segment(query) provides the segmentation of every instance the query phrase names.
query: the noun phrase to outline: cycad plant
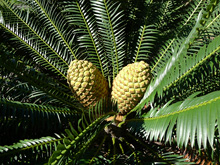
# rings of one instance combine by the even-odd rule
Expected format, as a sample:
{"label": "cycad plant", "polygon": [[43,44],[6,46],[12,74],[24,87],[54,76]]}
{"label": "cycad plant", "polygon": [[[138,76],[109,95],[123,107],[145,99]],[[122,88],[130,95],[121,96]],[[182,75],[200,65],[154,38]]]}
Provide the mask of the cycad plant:
{"label": "cycad plant", "polygon": [[18,1],[0,0],[0,25],[1,45],[0,54],[1,70],[0,81],[1,85],[0,116],[0,160],[2,164],[11,164],[15,163],[26,164],[158,164],[189,164],[193,162],[208,162],[219,163],[220,97],[220,89],[219,85],[220,77],[219,67],[220,51],[220,4],[218,0],[174,1],[169,0],[159,1],[139,0],[141,1],[79,0],[68,1],[24,0]]}

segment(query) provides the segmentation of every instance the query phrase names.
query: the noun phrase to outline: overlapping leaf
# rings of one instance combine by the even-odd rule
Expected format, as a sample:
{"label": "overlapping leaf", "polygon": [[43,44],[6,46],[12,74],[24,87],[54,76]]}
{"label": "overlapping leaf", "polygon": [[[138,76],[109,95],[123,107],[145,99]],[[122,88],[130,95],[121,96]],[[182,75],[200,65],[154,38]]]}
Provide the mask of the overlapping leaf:
{"label": "overlapping leaf", "polygon": [[[207,14],[201,11],[199,15],[198,14],[197,22],[194,27],[190,33],[187,37],[187,38],[183,40],[183,42],[180,47],[178,47],[173,50],[173,54],[170,58],[166,65],[163,68],[157,75],[157,76],[154,80],[149,86],[143,98],[140,103],[142,107],[147,101],[151,100],[152,102],[157,92],[159,96],[162,94],[162,88],[164,88],[165,87],[175,79],[179,77],[179,71],[184,72],[184,69],[180,70],[179,67],[179,66],[185,67],[181,64],[180,66],[179,64],[179,59],[183,59],[186,55],[189,47],[193,42],[198,35],[200,30],[201,30],[206,22],[207,21],[203,19],[203,16]],[[213,7],[217,5],[215,4],[211,4],[209,5],[214,5]],[[215,45],[216,47],[216,43],[212,44],[209,45]],[[218,46],[217,49],[212,48],[217,51],[218,51]],[[172,74],[174,70],[176,74]],[[137,105],[136,109],[138,107]]]}
{"label": "overlapping leaf", "polygon": [[21,78],[27,82],[31,83],[33,86],[37,88],[41,91],[45,93],[49,96],[55,99],[59,102],[63,104],[64,103],[72,107],[76,107],[75,104],[76,101],[73,96],[68,93],[64,92],[67,88],[68,90],[68,86],[53,79],[48,79],[46,75],[36,70],[30,66],[26,65],[21,61],[16,61],[16,59],[10,60],[12,59],[7,59],[9,60],[5,60],[4,63],[5,67],[12,71],[13,72]]}
{"label": "overlapping leaf", "polygon": [[149,57],[149,53],[151,53],[151,51],[150,51],[153,47],[154,44],[156,40],[156,37],[157,31],[154,26],[148,26],[144,25],[144,26],[140,28],[140,31],[138,40],[136,49],[135,54],[133,57],[133,62],[136,62],[142,60],[147,61]]}
{"label": "overlapping leaf", "polygon": [[[24,163],[30,161],[32,161],[33,162],[43,158],[43,159],[47,158],[52,154],[52,150],[54,150],[58,144],[62,139],[61,137],[56,138],[48,136],[46,137],[44,137],[37,139],[20,140],[19,142],[12,145],[10,145],[0,146],[0,153],[1,163],[9,164],[14,163],[19,163],[17,162]],[[41,151],[44,151],[44,154],[41,153]]]}
{"label": "overlapping leaf", "polygon": [[[207,146],[207,141],[212,146],[213,144],[216,125],[217,124],[219,129],[220,118],[219,114],[220,100],[220,91],[216,91],[201,97],[195,97],[196,93],[188,98],[182,102],[178,102],[170,105],[168,104],[163,107],[159,109],[155,109],[151,110],[148,114],[143,116],[143,119],[132,119],[127,121],[128,123],[134,130],[138,128],[141,133],[146,139],[153,140],[162,140],[172,142],[173,134],[175,128],[177,129],[175,134],[178,146],[187,146],[190,139],[190,144],[193,148],[197,144],[201,149],[202,145],[205,149]],[[194,140],[197,139],[197,141]]]}
{"label": "overlapping leaf", "polygon": [[66,2],[64,2],[64,8],[63,12],[67,13],[66,20],[72,25],[76,26],[76,28],[73,32],[79,35],[78,38],[79,44],[81,48],[85,49],[86,58],[100,69],[101,73],[106,77],[107,77],[108,71],[108,66],[106,65],[108,62],[106,55],[106,53],[103,48],[102,42],[100,40],[98,31],[95,19],[90,7],[90,5],[87,1],[81,0],[80,1]]}
{"label": "overlapping leaf", "polygon": [[119,10],[120,5],[111,1],[102,0],[96,1],[91,0],[91,3],[93,10],[97,23],[100,35],[102,38],[103,43],[106,54],[109,60],[105,65],[110,65],[111,71],[110,69],[111,75],[111,76],[115,77],[122,68],[123,66],[123,62],[125,55],[125,49],[124,51],[125,43],[125,35],[124,31],[125,31],[122,11]]}
{"label": "overlapping leaf", "polygon": [[[22,48],[29,50],[30,54],[35,60],[35,62],[51,70],[65,78],[66,73],[68,66],[72,58],[70,54],[67,49],[70,48],[66,40],[62,45],[59,45],[59,37],[64,40],[64,38],[59,30],[65,27],[60,26],[62,25],[64,26],[65,24],[59,21],[60,17],[55,24],[50,22],[50,25],[53,24],[55,30],[51,30],[51,28],[47,28],[43,26],[40,26],[42,21],[49,22],[47,21],[52,21],[48,15],[49,20],[45,21],[45,17],[41,18],[43,15],[40,17],[29,15],[29,13],[23,11],[8,1],[4,1],[2,8],[1,26],[14,36],[14,38],[20,42]],[[54,17],[55,8],[51,8],[51,13],[53,13],[52,17]],[[42,5],[48,6],[47,2],[46,4],[42,4]],[[35,5],[32,5],[32,11]],[[60,25],[59,28],[56,27],[56,25]],[[69,34],[69,37],[74,36]],[[75,56],[75,54],[71,53]],[[55,31],[58,30],[58,32]],[[46,36],[49,35],[49,37]]]}
{"label": "overlapping leaf", "polygon": [[107,124],[102,122],[108,117],[115,114],[115,112],[112,112],[104,113],[103,109],[112,109],[107,105],[102,103],[106,103],[101,100],[97,105],[96,103],[95,109],[91,108],[90,112],[89,121],[83,114],[81,120],[78,121],[78,130],[74,129],[74,128],[70,123],[70,130],[68,129],[65,130],[68,136],[63,140],[63,144],[60,144],[57,149],[49,160],[49,164],[58,164],[73,163],[77,163],[77,162],[79,158],[89,147],[93,141],[101,132]]}

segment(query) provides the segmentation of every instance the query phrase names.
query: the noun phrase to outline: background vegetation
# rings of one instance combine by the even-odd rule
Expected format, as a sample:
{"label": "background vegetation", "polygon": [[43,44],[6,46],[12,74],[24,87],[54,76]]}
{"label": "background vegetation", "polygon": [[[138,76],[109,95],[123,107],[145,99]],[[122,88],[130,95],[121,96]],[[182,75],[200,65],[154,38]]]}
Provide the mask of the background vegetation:
{"label": "background vegetation", "polygon": [[[175,1],[121,0],[108,1],[104,0],[65,1],[59,0],[22,0],[16,1],[0,0],[0,82],[1,86],[0,97],[0,163],[5,164],[19,163],[36,164],[90,164],[181,164],[189,164],[189,161],[200,163],[219,163],[220,89],[219,85],[220,19],[220,4],[218,0]],[[81,59],[88,60],[98,67],[109,83],[110,89],[113,80],[120,70],[129,63],[143,60],[150,64],[153,79],[140,103],[116,126],[117,121],[106,121],[107,118],[118,114],[117,105],[112,104],[109,100],[101,100],[94,108],[84,109],[71,93],[66,80],[66,73],[70,62],[75,59]],[[105,106],[101,102],[110,102]]]}

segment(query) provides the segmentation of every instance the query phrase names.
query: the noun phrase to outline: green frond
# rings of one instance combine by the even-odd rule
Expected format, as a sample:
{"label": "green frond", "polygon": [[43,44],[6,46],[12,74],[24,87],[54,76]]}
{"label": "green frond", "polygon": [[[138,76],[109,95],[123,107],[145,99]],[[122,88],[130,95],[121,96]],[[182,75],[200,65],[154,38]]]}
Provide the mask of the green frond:
{"label": "green frond", "polygon": [[[28,83],[28,82],[24,82],[12,71],[16,69],[10,64],[2,58],[0,59],[5,63],[0,65],[3,66],[7,65],[4,71],[0,73],[3,78],[1,80],[0,78],[1,92],[1,98],[4,98],[8,100],[25,102],[34,103],[44,104],[48,104],[52,105],[59,104],[63,105],[63,102],[62,104],[57,100],[51,97],[51,96]],[[27,64],[29,63],[26,61],[27,62],[26,67],[17,69],[16,72],[21,71],[24,69],[27,71],[29,69],[33,71],[38,75],[42,75],[40,76],[45,84],[46,81],[50,84],[51,84],[64,93],[68,94],[71,93],[66,85],[59,82],[53,79],[49,78],[45,75],[44,75]],[[24,61],[20,61],[17,63],[24,64]],[[14,67],[14,62],[13,65]]]}
{"label": "green frond", "polygon": [[[177,67],[172,71],[172,76],[174,77],[178,77],[177,78],[174,82],[171,77],[171,76],[169,76],[172,83],[167,86],[164,86],[165,90],[167,88],[169,88],[174,84],[181,80],[182,79],[186,76],[190,74],[194,71],[206,61],[216,54],[220,49],[220,36],[217,36],[207,47],[206,45],[201,48],[196,55],[191,56],[183,58],[180,59],[180,62],[179,67]],[[175,76],[173,76],[173,75],[177,75]]]}
{"label": "green frond", "polygon": [[[47,114],[48,118],[54,114],[56,114],[58,119],[59,119],[59,115],[68,116],[73,116],[77,115],[76,112],[73,111],[67,108],[56,107],[44,105],[40,105],[29,103],[23,103],[16,101],[11,101],[3,99],[1,99],[0,102],[1,106],[2,104],[1,114],[4,114],[8,116],[1,115],[1,116],[3,119],[4,120],[8,120],[8,118],[17,118],[21,117],[22,118],[29,114],[32,119],[36,118],[37,117],[32,115],[39,115],[37,114],[44,116],[44,114]],[[10,113],[10,109],[12,110]]]}
{"label": "green frond", "polygon": [[21,140],[17,143],[15,143],[12,145],[10,145],[0,146],[0,153],[1,163],[9,164],[16,163],[27,164],[31,162],[42,163],[42,161],[45,162],[50,155],[51,155],[53,150],[57,147],[58,143],[64,139],[59,137],[58,138],[47,136],[48,137],[44,137],[37,139],[31,139]]}
{"label": "green frond", "polygon": [[65,51],[61,52],[61,47],[59,50],[59,46],[56,45],[56,42],[51,42],[52,38],[50,37],[46,37],[46,29],[41,26],[39,26],[39,20],[34,16],[30,16],[29,12],[25,12],[16,8],[14,5],[9,2],[5,2],[6,7],[7,5],[7,10],[4,11],[7,12],[11,13],[10,16],[10,23],[13,23],[11,22],[13,19],[14,23],[14,24],[19,23],[22,28],[24,28],[24,30],[28,31],[30,35],[33,35],[34,41],[35,43],[39,43],[37,44],[46,51],[47,51],[47,55],[49,58],[53,58],[53,60],[57,60],[60,66],[64,67],[66,70],[68,67],[68,63],[65,61],[68,61],[68,57],[69,58]]}
{"label": "green frond", "polygon": [[[196,37],[198,37],[200,31],[203,29],[206,22],[203,17],[207,14],[206,13],[201,11],[199,15],[198,14],[197,22],[192,30],[189,34],[186,39],[185,38],[179,48],[177,46],[173,52],[173,55],[172,55],[167,63],[159,73],[152,83],[149,86],[145,94],[140,103],[135,109],[141,104],[142,108],[145,103],[146,105],[146,100],[151,101],[153,100],[157,92],[159,96],[162,94],[162,89],[161,87],[167,86],[170,82],[170,78],[169,80],[167,76],[172,74],[173,76],[173,73],[171,72],[175,70],[177,75],[174,76],[179,77],[179,66],[177,65],[179,60],[186,56],[188,48],[194,41]],[[214,4],[213,7],[215,7]]]}
{"label": "green frond", "polygon": [[82,154],[89,146],[93,141],[103,130],[106,125],[107,124],[101,125],[104,120],[111,115],[112,115],[116,114],[114,112],[110,112],[106,114],[99,117],[91,123],[88,125],[83,128],[85,129],[81,129],[80,126],[82,123],[79,122],[78,129],[78,131],[76,130],[70,125],[71,130],[67,129],[65,130],[68,136],[68,137],[65,138],[63,142],[65,144],[61,144],[58,148],[53,154],[49,161],[50,164],[65,164],[65,162],[72,163],[77,161],[78,157],[82,155]]}
{"label": "green frond", "polygon": [[163,66],[170,57],[171,57],[172,53],[171,51],[172,45],[175,40],[176,39],[171,39],[173,40],[169,40],[165,43],[164,44],[160,50],[158,54],[160,55],[157,57],[155,57],[155,64],[152,66],[151,71],[154,75],[159,72],[160,69],[164,67]]}
{"label": "green frond", "polygon": [[83,113],[81,118],[82,119],[78,120],[78,125],[77,129],[74,128],[70,122],[70,129],[66,129],[65,131],[68,136],[64,139],[63,144],[61,144],[57,151],[55,151],[51,158],[50,157],[49,163],[54,164],[61,164],[65,162],[71,163],[76,162],[81,159],[78,159],[90,145],[93,141],[101,132],[108,123],[106,121],[104,124],[104,120],[108,117],[117,114],[114,112],[109,112],[107,113],[99,112],[106,108],[108,108],[108,105],[105,105],[105,100],[101,100],[98,104],[96,104],[95,108],[92,107],[89,112],[89,116]]}
{"label": "green frond", "polygon": [[[38,103],[44,105],[44,104],[57,105],[63,106],[63,103],[46,93],[36,87],[32,86],[28,81],[26,82],[22,82],[22,80],[15,74],[11,72],[10,75],[12,75],[16,77],[14,78],[10,77],[6,77],[0,80],[1,88],[1,98],[4,98],[8,100],[25,102],[29,102],[33,103],[38,104]],[[41,75],[41,77],[44,83],[47,82],[51,84],[53,83],[53,88],[56,87],[56,91],[58,89],[67,96],[67,95],[71,96],[71,92],[70,92],[68,87],[62,86],[65,84],[60,84],[52,79],[46,78],[45,75]],[[59,94],[57,92],[57,95],[62,95],[61,93]],[[41,74],[39,73],[35,70],[36,73]]]}
{"label": "green frond", "polygon": [[215,135],[214,132],[217,123],[219,131],[219,123],[220,121],[218,113],[219,113],[220,101],[220,92],[216,91],[201,97],[195,97],[196,93],[188,98],[182,102],[178,102],[171,105],[168,104],[163,107],[159,109],[155,109],[151,110],[148,114],[144,115],[142,119],[135,119],[127,120],[128,125],[130,126],[136,131],[135,129],[139,129],[139,131],[143,133],[143,136],[151,141],[156,140],[163,141],[161,140],[172,142],[172,136],[173,130],[176,124],[176,128],[177,146],[187,146],[190,139],[191,148],[195,146],[195,139],[197,140],[197,144],[200,149],[202,145],[205,149],[207,146],[207,141],[212,147]]}
{"label": "green frond", "polygon": [[13,79],[9,78],[2,78],[1,80],[0,78],[1,90],[1,98],[4,98],[10,100],[19,100],[24,101],[26,96],[30,94],[35,89],[34,87],[20,81],[16,78]]}
{"label": "green frond", "polygon": [[[214,25],[218,22],[215,17],[218,13],[219,15],[219,3],[217,7],[215,3],[213,10],[210,14],[210,12],[207,6],[207,8],[202,7],[204,8],[203,15],[203,17],[205,21],[204,23],[203,21],[204,27],[200,33],[199,37],[195,40],[193,44],[192,43],[187,53],[188,55],[192,55],[198,53],[199,49],[206,44],[209,44],[214,38],[220,34],[215,30],[214,30],[216,26]],[[182,30],[183,31],[185,31],[184,26]],[[191,29],[190,28],[186,26],[185,28]]]}
{"label": "green frond", "polygon": [[[40,49],[37,48],[34,44],[33,42],[27,43],[24,41],[27,40],[28,36],[22,36],[18,33],[16,32],[18,27],[13,26],[15,27],[7,26],[8,25],[4,26],[3,27],[7,30],[19,40],[23,45],[25,47],[32,52],[31,55],[35,55],[36,57],[35,61],[37,62],[35,63],[42,64],[40,65],[44,66],[52,71],[53,71],[58,74],[62,76],[65,80],[66,78],[66,77],[61,71],[57,69],[56,65],[57,65],[54,61],[48,62],[50,61],[46,56],[45,58],[45,54],[41,54]],[[4,25],[2,24],[0,24],[0,25]]]}
{"label": "green frond", "polygon": [[[183,18],[177,27],[179,28],[175,31],[177,32],[171,32],[176,34],[170,39],[164,43],[161,44],[165,45],[158,51],[158,55],[160,55],[153,60],[155,61],[153,66],[152,69],[153,72],[158,73],[166,63],[169,58],[171,57],[172,53],[172,48],[177,46],[182,38],[183,37],[185,37],[190,32],[189,29],[192,29],[194,24],[195,24],[199,13],[203,8],[204,10],[204,4],[205,2],[201,0],[197,1],[188,2],[186,11],[183,11],[186,13],[180,18]],[[204,27],[206,30],[208,22]],[[190,50],[193,45],[192,44],[189,48],[189,52]],[[208,21],[214,20],[210,18]],[[215,10],[217,8],[216,6]],[[214,15],[214,13],[211,14]]]}
{"label": "green frond", "polygon": [[[34,20],[27,20],[31,18],[29,18],[27,13],[23,12],[20,11],[11,4],[6,2],[4,3],[8,5],[7,6],[3,8],[1,20],[0,24],[2,28],[4,28],[9,34],[13,36],[15,40],[17,40],[20,44],[22,48],[27,49],[30,53],[30,54],[34,59],[37,64],[40,64],[46,68],[60,75],[65,79],[66,78],[65,74],[65,67],[62,66],[65,65],[65,62],[55,50],[44,41],[45,35],[45,30],[36,25],[31,23]],[[55,59],[56,56],[56,61]],[[67,66],[66,69],[67,71]]]}
{"label": "green frond", "polygon": [[59,83],[55,80],[48,78],[47,75],[44,74],[38,71],[31,67],[26,65],[21,61],[16,61],[16,59],[8,59],[3,60],[4,62],[4,64],[2,63],[7,69],[12,71],[13,72],[21,78],[27,82],[29,82],[33,86],[37,88],[45,93],[51,97],[71,107],[76,107],[76,101],[73,96],[69,94],[64,92],[68,88],[65,84]]}
{"label": "green frond", "polygon": [[51,164],[62,164],[65,162],[71,163],[80,161],[79,157],[88,149],[90,145],[97,136],[103,131],[105,126],[106,126],[107,122],[104,123],[104,121],[107,117],[112,116],[116,114],[115,112],[107,112],[109,113],[100,112],[104,110],[102,109],[108,108],[112,110],[111,106],[109,106],[107,100],[101,100],[95,106],[95,107],[90,108],[89,115],[88,117],[85,113],[83,113],[81,118],[78,122],[77,130],[75,126],[74,128],[70,122],[70,129],[65,130],[67,135],[64,140],[63,142],[54,153],[50,159],[49,162]]}
{"label": "green frond", "polygon": [[213,34],[219,35],[219,31],[218,28],[220,25],[220,5],[219,3],[217,7],[216,5],[216,9],[215,7],[213,13],[210,17],[213,19],[208,20],[208,22],[206,24],[205,30],[210,31],[211,31],[213,35],[215,35]]}
{"label": "green frond", "polygon": [[203,0],[199,0],[197,1],[193,1],[188,4],[189,6],[185,12],[187,13],[183,15],[185,16],[184,17],[182,23],[181,21],[182,26],[190,25],[190,24],[194,23],[196,18],[199,13],[203,8],[203,6],[205,2]]}
{"label": "green frond", "polygon": [[[50,34],[51,39],[54,43],[55,38],[56,39],[60,40],[58,41],[64,48],[63,52],[67,52],[66,51],[69,53],[76,59],[77,57],[72,48],[70,44],[72,40],[73,34],[72,35],[68,29],[69,28],[68,26],[59,11],[58,13],[56,9],[56,5],[54,5],[52,1],[37,0],[31,1],[33,0],[26,0],[27,2],[33,9],[37,14],[39,18],[43,23],[48,30]],[[68,60],[69,64],[71,62],[67,58],[64,60]]]}
{"label": "green frond", "polygon": [[109,0],[100,0],[98,1],[91,1],[92,8],[96,19],[100,35],[102,38],[103,45],[109,60],[109,64],[106,64],[111,66],[111,74],[114,80],[114,78],[122,68],[123,66],[125,54],[124,48],[125,46],[125,27],[124,29],[125,22],[123,22],[123,15],[121,10],[120,12],[120,5]]}
{"label": "green frond", "polygon": [[106,77],[108,77],[108,69],[106,53],[104,52],[103,45],[100,39],[95,19],[90,6],[89,5],[87,1],[81,0],[80,1],[68,2],[63,2],[64,8],[63,12],[67,13],[66,18],[67,21],[72,25],[76,26],[74,33],[78,35],[78,39],[80,47],[85,50],[85,52],[89,61],[91,62],[99,68],[102,74]]}
{"label": "green frond", "polygon": [[169,71],[173,70],[174,67],[172,66],[176,66],[177,63],[179,58],[185,54],[186,54],[187,50],[187,48],[191,42],[195,39],[196,35],[198,32],[199,31],[195,30],[201,26],[200,21],[202,17],[202,13],[200,11],[199,17],[198,15],[197,23],[194,27],[189,35],[184,41],[181,45],[178,50],[174,50],[173,55],[172,55],[167,63],[159,73],[152,83],[149,86],[143,98],[140,103],[146,102],[147,101],[143,101],[147,99],[152,101],[157,91],[159,95],[163,92],[161,92],[161,87],[166,86],[169,82],[165,82],[167,75],[172,73]]}
{"label": "green frond", "polygon": [[153,26],[149,26],[143,25],[145,26],[141,27],[139,31],[140,31],[139,37],[137,43],[137,45],[134,57],[132,62],[136,62],[142,60],[148,61],[149,55],[148,54],[152,52],[150,51],[153,47],[154,43],[155,43],[156,39],[157,30],[154,29],[157,27]]}
{"label": "green frond", "polygon": [[215,90],[218,90],[218,84],[219,66],[218,62],[219,56],[219,36],[215,36],[215,38],[211,40],[206,40],[207,44],[201,45],[198,51],[195,51],[195,53],[190,55],[180,57],[179,61],[176,66],[172,70],[168,79],[167,78],[167,82],[171,82],[167,87],[164,83],[164,89],[160,96],[157,100],[163,99],[169,100],[173,98],[177,98],[181,100],[186,98],[188,96],[197,91],[203,91],[203,94],[206,94]]}
{"label": "green frond", "polygon": [[173,99],[177,101],[181,101],[186,99],[187,97],[196,92],[201,91],[200,96],[204,95],[217,90],[220,90],[220,86],[218,82],[220,81],[219,62],[219,56],[214,57],[213,55],[213,59],[212,57],[209,62],[207,62],[203,65],[197,69],[191,74],[185,77],[177,83],[176,84],[172,84],[167,90],[165,89],[163,93],[162,97],[158,98],[158,96],[155,100],[157,101],[153,104],[156,106],[160,105],[161,106],[169,100]]}
{"label": "green frond", "polygon": [[[0,141],[3,143],[10,143],[14,142],[16,138],[29,138],[36,137],[36,134],[41,136],[45,136],[44,130],[49,135],[56,131],[60,132],[60,129],[65,129],[64,125],[67,125],[68,121],[76,120],[80,117],[77,113],[70,109],[66,108],[47,105],[39,105],[31,103],[23,103],[16,101],[11,101],[4,99],[0,99],[0,123],[1,121],[0,130],[5,133],[0,136]],[[11,138],[4,138],[9,136]]]}

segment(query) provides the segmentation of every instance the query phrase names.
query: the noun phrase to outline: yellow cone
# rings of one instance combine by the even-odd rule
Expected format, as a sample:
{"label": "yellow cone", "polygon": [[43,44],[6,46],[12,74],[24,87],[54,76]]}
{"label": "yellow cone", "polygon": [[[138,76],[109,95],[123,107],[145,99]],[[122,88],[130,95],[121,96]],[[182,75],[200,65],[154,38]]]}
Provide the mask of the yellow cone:
{"label": "yellow cone", "polygon": [[72,92],[78,101],[85,107],[94,106],[100,99],[108,96],[108,84],[105,78],[97,68],[92,63],[85,60],[76,60],[72,61],[69,67],[67,74],[67,80]]}
{"label": "yellow cone", "polygon": [[139,62],[136,62],[128,65],[123,68],[116,77],[113,82],[112,91],[112,99],[118,103],[118,107],[121,113],[124,114],[132,109],[139,103],[143,96],[149,84],[152,77],[149,67],[149,65],[143,61]]}

